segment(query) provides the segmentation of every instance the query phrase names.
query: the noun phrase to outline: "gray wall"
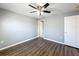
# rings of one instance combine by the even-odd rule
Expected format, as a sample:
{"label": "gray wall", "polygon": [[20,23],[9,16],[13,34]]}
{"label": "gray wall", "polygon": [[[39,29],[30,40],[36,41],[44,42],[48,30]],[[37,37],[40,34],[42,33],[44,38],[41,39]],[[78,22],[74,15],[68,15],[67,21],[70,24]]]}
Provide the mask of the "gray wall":
{"label": "gray wall", "polygon": [[45,38],[52,39],[58,41],[63,42],[64,35],[63,31],[64,32],[63,24],[64,22],[63,17],[59,15],[53,15],[55,16],[50,16],[44,19],[44,36]]}
{"label": "gray wall", "polygon": [[[37,20],[34,19],[23,15],[17,14],[13,12],[2,9],[0,9],[0,47],[1,48],[8,46],[12,44],[14,44],[18,42],[26,40],[37,36]],[[3,40],[4,42],[5,43],[1,43]]]}
{"label": "gray wall", "polygon": [[62,14],[56,15],[52,15],[48,17],[47,17],[40,20],[44,20],[44,37],[49,39],[54,40],[61,42],[64,42],[64,17],[66,16],[79,15],[79,12],[71,12],[69,13]]}

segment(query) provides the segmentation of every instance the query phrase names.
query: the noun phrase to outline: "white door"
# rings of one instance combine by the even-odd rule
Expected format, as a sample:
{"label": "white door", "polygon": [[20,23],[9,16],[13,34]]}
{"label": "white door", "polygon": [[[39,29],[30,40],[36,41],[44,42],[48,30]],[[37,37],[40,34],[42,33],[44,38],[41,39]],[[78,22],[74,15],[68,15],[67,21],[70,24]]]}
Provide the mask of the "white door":
{"label": "white door", "polygon": [[75,45],[76,46],[79,48],[79,15],[75,16],[76,18],[75,17],[76,21],[76,34]]}
{"label": "white door", "polygon": [[[65,17],[64,20],[64,40],[65,44],[75,47],[79,47],[79,44],[77,44],[79,41],[78,39],[77,41],[76,32],[76,25],[77,27],[76,20],[77,20],[75,16],[71,16],[69,17]],[[78,31],[79,31],[79,30],[78,29]]]}
{"label": "white door", "polygon": [[44,21],[38,21],[38,35],[39,37],[43,37],[44,27]]}

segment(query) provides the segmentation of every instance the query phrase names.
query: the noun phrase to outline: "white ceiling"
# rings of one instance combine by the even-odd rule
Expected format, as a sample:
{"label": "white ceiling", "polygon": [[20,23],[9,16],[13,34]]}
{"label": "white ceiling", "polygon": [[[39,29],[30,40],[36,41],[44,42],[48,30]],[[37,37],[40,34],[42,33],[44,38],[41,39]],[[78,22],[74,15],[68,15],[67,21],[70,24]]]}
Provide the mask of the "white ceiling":
{"label": "white ceiling", "polygon": [[[53,14],[59,14],[66,13],[74,11],[79,11],[79,7],[76,6],[79,6],[79,3],[50,3],[50,5],[51,6],[47,7],[47,11],[48,10],[52,12],[50,14],[46,13],[45,13],[41,16],[39,17],[46,17]],[[38,17],[37,13],[28,13],[30,12],[34,10],[34,9],[28,6],[28,4],[31,4],[29,3],[0,3],[0,8],[6,9],[20,14],[29,16],[34,18],[38,18],[39,16]],[[32,3],[32,5],[36,6],[36,4]]]}

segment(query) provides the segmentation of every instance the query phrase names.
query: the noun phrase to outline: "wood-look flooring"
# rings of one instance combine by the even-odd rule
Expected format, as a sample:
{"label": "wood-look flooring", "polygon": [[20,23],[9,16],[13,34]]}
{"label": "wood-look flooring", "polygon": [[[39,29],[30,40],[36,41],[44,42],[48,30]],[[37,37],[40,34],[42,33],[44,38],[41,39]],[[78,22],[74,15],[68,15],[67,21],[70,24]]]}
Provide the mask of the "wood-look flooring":
{"label": "wood-look flooring", "polygon": [[3,56],[79,56],[79,49],[78,49],[64,45],[57,43],[45,40],[41,38],[37,38],[37,39],[32,40],[18,45],[4,50],[0,51],[0,55]]}

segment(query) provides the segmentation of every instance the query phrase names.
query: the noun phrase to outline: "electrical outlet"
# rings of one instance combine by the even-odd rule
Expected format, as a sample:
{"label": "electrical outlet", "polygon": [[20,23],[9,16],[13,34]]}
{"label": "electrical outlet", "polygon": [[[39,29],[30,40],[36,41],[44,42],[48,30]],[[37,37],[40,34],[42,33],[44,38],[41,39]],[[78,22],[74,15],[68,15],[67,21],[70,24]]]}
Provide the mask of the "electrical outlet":
{"label": "electrical outlet", "polygon": [[1,41],[1,44],[5,43],[3,42],[5,41]]}

